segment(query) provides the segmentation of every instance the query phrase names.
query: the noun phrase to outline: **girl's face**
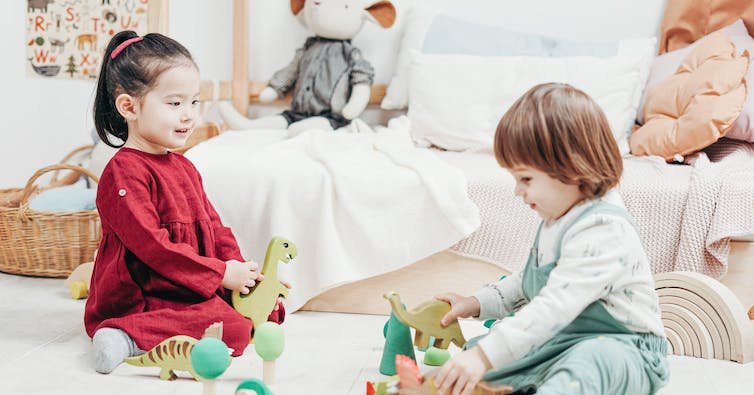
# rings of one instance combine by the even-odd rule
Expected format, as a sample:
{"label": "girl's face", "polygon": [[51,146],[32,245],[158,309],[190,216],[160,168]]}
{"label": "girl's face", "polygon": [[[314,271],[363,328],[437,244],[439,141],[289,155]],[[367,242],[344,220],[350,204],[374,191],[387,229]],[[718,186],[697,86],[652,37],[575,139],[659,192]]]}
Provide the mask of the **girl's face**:
{"label": "girl's face", "polygon": [[199,121],[199,105],[197,99],[199,95],[200,81],[198,70],[192,66],[181,66],[168,69],[159,76],[155,85],[138,103],[134,108],[134,120],[128,121],[129,131],[127,145],[154,154],[163,154],[172,149],[176,149],[185,145],[195,126]]}
{"label": "girl's face", "polygon": [[570,210],[574,205],[584,199],[584,198],[577,185],[566,184],[533,167],[525,166],[518,166],[510,170],[516,181],[515,196],[521,196],[525,204],[529,205],[542,218],[547,222],[557,220]]}

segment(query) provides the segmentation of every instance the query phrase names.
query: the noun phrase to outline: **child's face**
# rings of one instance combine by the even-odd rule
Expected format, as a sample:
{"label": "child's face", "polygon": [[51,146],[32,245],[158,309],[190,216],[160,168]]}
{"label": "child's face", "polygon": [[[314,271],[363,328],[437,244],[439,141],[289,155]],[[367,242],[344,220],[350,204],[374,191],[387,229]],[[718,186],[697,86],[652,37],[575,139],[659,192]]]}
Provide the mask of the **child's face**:
{"label": "child's face", "polygon": [[518,166],[510,170],[516,181],[515,196],[521,196],[525,204],[529,205],[542,218],[546,221],[553,221],[558,219],[571,209],[573,206],[584,198],[577,185],[566,184],[535,168],[524,166]]}
{"label": "child's face", "polygon": [[170,149],[176,149],[185,145],[195,126],[199,121],[199,108],[198,99],[200,84],[200,77],[195,67],[189,66],[182,66],[168,69],[159,76],[154,88],[143,97],[136,108],[136,118],[133,122],[129,122],[129,137],[130,143],[136,143],[139,148],[150,153],[161,154]]}

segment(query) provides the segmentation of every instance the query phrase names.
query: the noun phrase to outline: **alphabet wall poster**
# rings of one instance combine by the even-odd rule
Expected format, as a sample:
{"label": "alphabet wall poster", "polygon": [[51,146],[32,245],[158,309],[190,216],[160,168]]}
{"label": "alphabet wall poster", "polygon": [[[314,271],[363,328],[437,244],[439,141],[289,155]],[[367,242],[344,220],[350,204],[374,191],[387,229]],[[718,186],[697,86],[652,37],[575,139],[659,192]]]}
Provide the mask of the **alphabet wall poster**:
{"label": "alphabet wall poster", "polygon": [[27,0],[27,20],[26,51],[27,75],[44,78],[85,79],[96,79],[100,68],[102,55],[108,42],[113,35],[122,30],[134,30],[140,35],[147,34],[147,12],[149,0]]}

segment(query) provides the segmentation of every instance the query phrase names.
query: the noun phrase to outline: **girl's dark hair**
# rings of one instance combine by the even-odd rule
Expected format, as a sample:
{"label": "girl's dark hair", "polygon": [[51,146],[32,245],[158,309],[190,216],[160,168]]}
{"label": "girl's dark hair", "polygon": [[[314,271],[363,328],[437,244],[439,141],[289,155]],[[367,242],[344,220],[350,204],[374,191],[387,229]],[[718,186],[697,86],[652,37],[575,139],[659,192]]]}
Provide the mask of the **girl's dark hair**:
{"label": "girl's dark hair", "polygon": [[197,67],[189,51],[182,45],[169,37],[156,33],[150,33],[144,36],[142,40],[134,42],[128,45],[113,59],[111,55],[114,49],[126,40],[138,37],[135,31],[121,31],[114,35],[110,41],[103,56],[94,103],[94,122],[97,133],[101,140],[111,147],[119,148],[109,140],[108,135],[112,135],[124,141],[128,138],[128,130],[126,121],[115,106],[115,100],[118,95],[125,93],[138,98],[143,97],[155,84],[158,77],[166,70],[177,66],[186,65]]}
{"label": "girl's dark hair", "polygon": [[519,166],[533,167],[566,184],[577,185],[586,198],[601,197],[610,189],[617,185],[623,170],[623,164],[617,144],[606,117],[598,104],[582,91],[566,84],[548,83],[535,86],[518,99],[504,115],[498,124],[494,141],[495,156],[500,166],[510,169]]}

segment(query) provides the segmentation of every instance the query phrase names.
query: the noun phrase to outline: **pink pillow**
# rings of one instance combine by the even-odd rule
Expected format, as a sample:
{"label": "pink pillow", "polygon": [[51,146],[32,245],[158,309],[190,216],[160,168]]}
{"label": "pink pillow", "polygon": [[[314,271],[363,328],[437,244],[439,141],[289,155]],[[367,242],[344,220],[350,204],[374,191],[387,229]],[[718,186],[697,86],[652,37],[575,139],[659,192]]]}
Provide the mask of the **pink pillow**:
{"label": "pink pillow", "polygon": [[[644,110],[648,94],[659,84],[674,75],[683,60],[699,42],[701,39],[686,47],[657,56],[653,62],[645,88],[643,92],[637,115],[637,122],[642,125],[646,122]],[[743,109],[733,125],[725,134],[727,138],[754,142],[754,94],[748,94],[744,103]],[[734,23],[719,30],[729,36],[736,47],[736,54],[740,56],[745,50],[749,51],[750,56],[754,56],[754,39],[748,33],[743,21],[739,19]],[[745,80],[750,83],[754,82],[754,62],[751,62],[748,71],[745,76]]]}

